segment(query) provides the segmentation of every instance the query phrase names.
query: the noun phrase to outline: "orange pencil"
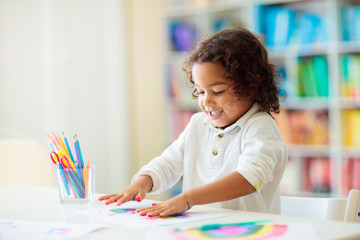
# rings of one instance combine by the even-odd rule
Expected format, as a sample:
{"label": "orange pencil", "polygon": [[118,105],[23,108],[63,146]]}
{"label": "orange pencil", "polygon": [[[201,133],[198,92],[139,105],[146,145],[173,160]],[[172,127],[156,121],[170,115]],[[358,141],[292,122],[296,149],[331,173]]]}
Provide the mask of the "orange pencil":
{"label": "orange pencil", "polygon": [[85,198],[87,198],[89,189],[89,177],[91,177],[89,171],[89,161],[87,161],[86,168],[83,169],[85,173],[84,175],[85,191]]}
{"label": "orange pencil", "polygon": [[87,198],[87,194],[88,190],[87,181],[88,176],[87,175],[86,167],[85,167],[82,169],[83,171],[84,184],[85,190],[85,198]]}

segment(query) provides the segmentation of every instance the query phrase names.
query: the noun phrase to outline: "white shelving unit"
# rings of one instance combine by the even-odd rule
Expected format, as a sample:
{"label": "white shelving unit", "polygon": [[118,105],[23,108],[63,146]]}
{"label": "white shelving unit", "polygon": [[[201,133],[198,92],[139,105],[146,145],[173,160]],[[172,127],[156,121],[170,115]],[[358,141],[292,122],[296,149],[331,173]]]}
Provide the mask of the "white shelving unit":
{"label": "white shelving unit", "polygon": [[[292,9],[296,12],[314,12],[325,16],[328,29],[328,38],[326,42],[310,44],[302,44],[291,42],[284,47],[268,47],[271,62],[277,65],[281,65],[285,68],[287,77],[286,89],[288,96],[283,105],[286,110],[308,112],[321,110],[327,113],[329,142],[325,145],[321,144],[312,145],[306,144],[288,144],[291,162],[289,171],[291,176],[285,174],[283,182],[285,186],[287,181],[291,182],[291,189],[287,188],[285,194],[333,196],[348,196],[343,183],[344,173],[343,169],[349,157],[356,157],[360,162],[360,146],[344,146],[342,138],[344,134],[342,126],[349,123],[343,121],[342,114],[344,109],[360,109],[360,97],[352,98],[341,96],[340,57],[345,54],[353,54],[360,55],[360,39],[356,41],[343,41],[342,34],[341,10],[344,5],[360,5],[360,0],[347,0],[289,1],[244,1],[240,0],[218,1],[195,1],[199,6],[188,5],[189,1],[169,1],[164,15],[165,23],[167,28],[166,37],[169,40],[170,33],[168,24],[175,22],[185,23],[195,27],[199,32],[198,37],[206,33],[211,34],[215,32],[212,26],[214,21],[221,18],[234,20],[254,32],[261,33],[259,29],[259,6],[281,6]],[[299,82],[298,65],[301,58],[309,58],[320,55],[327,58],[329,82],[329,95],[325,97],[299,97],[298,90]],[[304,190],[303,181],[303,175],[305,170],[305,161],[306,157],[328,158],[330,162],[330,193],[316,193]],[[190,91],[184,95],[172,96],[167,93],[166,98],[169,104],[169,108],[176,107],[185,111],[190,110],[198,110],[197,103],[194,99],[192,103]],[[185,85],[184,74],[181,73],[184,51],[175,51],[172,44],[168,40],[167,50],[166,63],[177,69],[178,79]],[[169,78],[165,78],[165,82],[169,85]],[[297,178],[294,182],[291,178]]]}

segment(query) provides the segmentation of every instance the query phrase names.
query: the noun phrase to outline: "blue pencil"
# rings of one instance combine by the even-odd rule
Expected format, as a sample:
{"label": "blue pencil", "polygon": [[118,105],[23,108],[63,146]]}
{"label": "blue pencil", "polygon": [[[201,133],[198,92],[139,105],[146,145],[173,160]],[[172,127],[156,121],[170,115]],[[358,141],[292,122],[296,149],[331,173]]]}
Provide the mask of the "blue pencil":
{"label": "blue pencil", "polygon": [[63,168],[60,163],[58,163],[58,167],[59,167],[60,174],[62,178],[63,183],[67,193],[67,195],[70,195],[70,192],[68,184],[68,180],[65,172]]}
{"label": "blue pencil", "polygon": [[80,167],[78,163],[74,164],[76,165],[76,171],[78,175],[80,181],[82,185],[83,186],[85,187],[84,183],[83,172],[81,166]]}
{"label": "blue pencil", "polygon": [[65,132],[62,132],[65,144],[68,151],[71,159],[73,162],[74,164],[75,162],[75,161],[72,154],[71,149],[69,145],[68,141],[64,133]]}
{"label": "blue pencil", "polygon": [[69,184],[71,185],[74,195],[75,198],[81,198],[81,194],[80,194],[79,190],[73,182],[73,181],[69,179]]}
{"label": "blue pencil", "polygon": [[86,191],[81,187],[83,186],[79,183],[77,178],[72,171],[74,170],[69,170],[67,171],[72,181],[71,181],[75,186],[77,190],[77,194],[78,193],[80,198],[83,198],[85,193],[84,191]]}

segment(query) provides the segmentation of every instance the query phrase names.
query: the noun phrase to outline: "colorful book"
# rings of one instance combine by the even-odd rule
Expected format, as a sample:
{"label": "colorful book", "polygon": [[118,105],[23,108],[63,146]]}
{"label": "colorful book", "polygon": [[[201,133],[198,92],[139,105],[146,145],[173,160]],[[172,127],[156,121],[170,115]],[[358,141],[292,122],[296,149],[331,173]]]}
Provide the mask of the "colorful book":
{"label": "colorful book", "polygon": [[298,84],[299,89],[298,90],[299,96],[316,97],[329,97],[329,82],[328,65],[326,57],[322,56],[315,56],[311,58],[304,58],[299,61],[298,66],[299,86]]}
{"label": "colorful book", "polygon": [[331,192],[331,188],[330,167],[330,162],[329,158],[325,158],[309,157],[310,158],[305,158],[304,180],[305,180],[304,190],[319,193],[327,193]]}
{"label": "colorful book", "polygon": [[360,40],[360,5],[354,6],[346,5],[342,7],[341,15],[342,25],[341,23],[343,39],[345,41],[356,41]]}
{"label": "colorful book", "polygon": [[318,96],[327,97],[329,96],[329,80],[328,67],[328,63],[326,57],[322,56],[313,56],[311,60],[312,64],[312,68],[317,87],[318,95]]}
{"label": "colorful book", "polygon": [[266,37],[265,42],[267,46],[285,46],[289,44],[291,39],[294,32],[295,20],[296,15],[295,11],[287,7],[281,6],[269,6],[261,8],[259,15],[264,15],[262,19],[261,26],[258,28],[264,33]]}

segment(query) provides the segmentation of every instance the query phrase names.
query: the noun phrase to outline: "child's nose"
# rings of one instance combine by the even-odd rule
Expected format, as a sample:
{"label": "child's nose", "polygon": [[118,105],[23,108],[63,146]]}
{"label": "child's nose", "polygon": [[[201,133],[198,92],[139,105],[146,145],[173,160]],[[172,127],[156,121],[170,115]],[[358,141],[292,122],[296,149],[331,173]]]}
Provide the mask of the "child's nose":
{"label": "child's nose", "polygon": [[211,107],[213,104],[213,99],[207,94],[205,94],[203,98],[203,105],[206,107]]}

